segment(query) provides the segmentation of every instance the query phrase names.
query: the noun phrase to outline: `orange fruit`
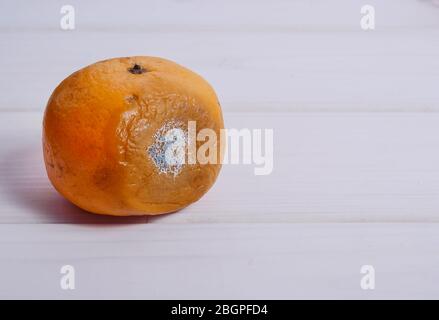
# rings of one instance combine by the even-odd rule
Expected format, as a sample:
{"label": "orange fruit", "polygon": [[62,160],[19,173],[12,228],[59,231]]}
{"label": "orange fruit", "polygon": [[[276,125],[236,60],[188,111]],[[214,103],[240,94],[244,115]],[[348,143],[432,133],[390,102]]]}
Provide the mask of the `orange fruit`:
{"label": "orange fruit", "polygon": [[[220,171],[219,151],[217,163],[190,163],[181,159],[181,149],[187,147],[188,121],[196,121],[196,132],[204,128],[212,129],[219,137],[224,125],[220,105],[213,89],[202,77],[175,63],[161,58],[137,56],[111,59],[95,63],[74,73],[61,82],[51,95],[44,114],[43,131],[43,145],[45,164],[49,179],[58,192],[77,206],[93,213],[113,215],[151,215],[174,212],[200,199],[214,183]],[[196,147],[200,146],[203,141],[196,141]],[[214,147],[219,149],[219,141]]]}

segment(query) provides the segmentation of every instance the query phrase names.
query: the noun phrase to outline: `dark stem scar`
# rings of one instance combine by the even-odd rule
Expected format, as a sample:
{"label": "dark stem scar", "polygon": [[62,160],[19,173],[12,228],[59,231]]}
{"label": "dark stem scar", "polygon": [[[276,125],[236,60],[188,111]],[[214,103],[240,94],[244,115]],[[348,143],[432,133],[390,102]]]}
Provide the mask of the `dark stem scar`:
{"label": "dark stem scar", "polygon": [[138,64],[134,64],[133,67],[129,68],[128,71],[133,74],[141,74],[146,72],[147,70],[143,68]]}

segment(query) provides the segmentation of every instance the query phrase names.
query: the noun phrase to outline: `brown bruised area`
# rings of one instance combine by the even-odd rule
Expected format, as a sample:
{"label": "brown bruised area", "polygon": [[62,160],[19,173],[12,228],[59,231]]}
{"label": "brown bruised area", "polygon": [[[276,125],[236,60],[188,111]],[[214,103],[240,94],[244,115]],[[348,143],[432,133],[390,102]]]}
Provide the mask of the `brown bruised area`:
{"label": "brown bruised area", "polygon": [[160,173],[147,153],[148,147],[154,143],[154,135],[168,120],[185,124],[189,121],[196,121],[197,129],[212,128],[218,135],[223,126],[223,119],[216,95],[208,83],[198,75],[172,62],[160,58],[144,57],[131,57],[106,60],[89,66],[71,75],[56,88],[49,101],[45,113],[43,129],[43,146],[47,172],[52,183],[59,192],[72,202],[84,209],[95,213],[115,215],[135,215],[169,213],[182,208],[197,200],[213,185],[220,170],[220,164],[184,165],[178,176]]}

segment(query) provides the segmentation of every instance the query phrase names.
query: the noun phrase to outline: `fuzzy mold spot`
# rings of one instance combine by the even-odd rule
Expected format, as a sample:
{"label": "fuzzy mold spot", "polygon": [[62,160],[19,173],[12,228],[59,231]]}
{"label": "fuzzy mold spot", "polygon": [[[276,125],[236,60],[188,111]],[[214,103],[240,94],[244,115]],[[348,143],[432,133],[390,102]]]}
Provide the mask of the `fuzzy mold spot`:
{"label": "fuzzy mold spot", "polygon": [[147,152],[149,156],[152,160],[160,173],[169,174],[167,173],[173,174],[175,178],[180,173],[185,162],[185,158],[187,139],[187,134],[180,123],[171,120],[164,125],[155,133],[154,137],[155,141],[152,145],[148,147]]}

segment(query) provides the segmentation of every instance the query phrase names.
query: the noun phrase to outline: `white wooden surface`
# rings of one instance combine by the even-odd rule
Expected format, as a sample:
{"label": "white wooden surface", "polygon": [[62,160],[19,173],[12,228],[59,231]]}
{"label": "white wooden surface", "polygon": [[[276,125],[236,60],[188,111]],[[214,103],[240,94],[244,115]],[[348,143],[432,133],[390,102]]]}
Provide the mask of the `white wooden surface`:
{"label": "white wooden surface", "polygon": [[[226,222],[254,223],[263,222],[439,222],[439,114],[401,113],[394,114],[370,113],[324,113],[225,113],[227,125],[234,128],[274,128],[274,171],[268,176],[254,176],[254,165],[224,165],[219,179],[213,188],[201,201],[178,213],[149,219],[155,223]],[[41,150],[41,112],[6,112],[0,120],[1,136],[9,137],[2,142],[0,213],[0,223],[58,223],[102,221],[102,217],[85,214],[60,198],[51,186],[46,176]]]}
{"label": "white wooden surface", "polygon": [[[201,1],[75,1],[77,30],[63,32],[59,27],[61,1],[1,1],[0,6],[0,191],[0,298],[438,298],[439,259],[437,254],[439,227],[439,16],[437,1],[366,1],[376,7],[376,31],[364,32],[359,26],[361,1]],[[226,165],[213,189],[197,203],[178,213],[154,218],[113,218],[90,215],[68,203],[55,192],[46,178],[43,166],[40,141],[42,112],[48,97],[58,82],[76,69],[100,59],[135,54],[164,56],[190,67],[207,78],[217,90],[225,112],[226,125],[230,128],[273,128],[275,137],[274,170],[270,176],[254,176],[252,166]],[[62,291],[59,285],[60,267],[66,263],[76,267],[76,291]],[[366,291],[360,289],[360,267],[366,263],[376,267],[376,290]]]}
{"label": "white wooden surface", "polygon": [[[15,225],[0,225],[0,241],[2,270],[0,280],[3,284],[0,298],[22,297],[29,298],[114,298],[223,299],[364,298],[437,298],[439,294],[438,281],[439,258],[437,254],[439,235],[437,226],[429,224],[238,224],[132,225],[99,226],[93,225],[28,225]],[[76,270],[76,290],[62,291],[59,287],[59,268],[65,264],[72,264]],[[373,264],[376,271],[376,289],[372,291],[360,290],[360,265]]]}

